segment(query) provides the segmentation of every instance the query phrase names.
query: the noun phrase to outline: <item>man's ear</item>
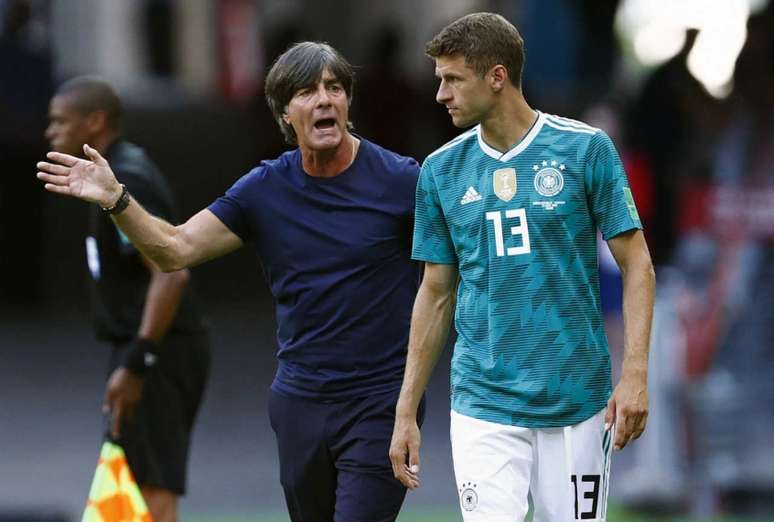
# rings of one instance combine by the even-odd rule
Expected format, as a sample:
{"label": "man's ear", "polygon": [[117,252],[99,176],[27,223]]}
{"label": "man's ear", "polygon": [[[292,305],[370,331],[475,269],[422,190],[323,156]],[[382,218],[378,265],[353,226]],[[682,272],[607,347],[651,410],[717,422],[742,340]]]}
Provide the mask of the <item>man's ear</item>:
{"label": "man's ear", "polygon": [[488,74],[489,82],[494,91],[498,92],[504,88],[506,83],[508,80],[508,71],[504,66],[500,64],[495,64],[490,70]]}
{"label": "man's ear", "polygon": [[286,111],[282,113],[281,117],[284,122],[288,125],[290,125],[290,119],[288,115],[287,111]]}
{"label": "man's ear", "polygon": [[106,111],[101,110],[97,110],[90,113],[86,116],[86,120],[85,122],[88,129],[92,134],[100,133],[108,128],[108,117]]}

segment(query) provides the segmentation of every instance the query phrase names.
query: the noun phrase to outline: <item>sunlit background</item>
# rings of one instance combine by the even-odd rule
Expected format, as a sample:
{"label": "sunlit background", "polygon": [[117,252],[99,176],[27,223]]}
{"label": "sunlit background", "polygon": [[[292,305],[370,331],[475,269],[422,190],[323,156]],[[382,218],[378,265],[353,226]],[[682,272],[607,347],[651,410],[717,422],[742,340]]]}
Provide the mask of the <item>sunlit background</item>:
{"label": "sunlit background", "polygon": [[732,76],[736,59],[746,39],[746,24],[749,16],[762,10],[767,4],[765,0],[623,0],[616,16],[616,30],[623,45],[630,50],[630,56],[640,67],[653,68],[676,56],[685,43],[687,29],[692,28],[699,30],[699,35],[688,57],[688,69],[712,95],[720,98],[729,95],[732,89]]}
{"label": "sunlit background", "polygon": [[[526,41],[525,95],[534,108],[583,120],[611,135],[624,161],[657,270],[658,291],[651,349],[650,418],[645,437],[614,457],[609,520],[774,520],[774,511],[774,197],[774,20],[767,0],[395,0],[381,3],[349,0],[0,0],[0,435],[0,521],[79,521],[100,445],[100,406],[109,351],[92,337],[88,277],[83,249],[86,205],[45,194],[34,177],[34,164],[47,150],[43,138],[49,97],[59,83],[78,74],[97,73],[116,84],[127,107],[125,135],[146,149],[164,170],[186,218],[208,204],[262,159],[275,157],[287,148],[263,100],[262,81],[269,65],[292,41],[328,40],[357,66],[352,116],[358,134],[419,160],[459,132],[436,102],[432,63],[423,54],[423,46],[443,25],[463,14],[480,10],[498,11],[518,26]],[[211,326],[214,353],[212,377],[195,431],[189,470],[189,492],[180,505],[184,520],[286,521],[273,436],[266,413],[266,393],[275,368],[273,302],[249,248],[194,269],[194,284]],[[408,496],[401,522],[459,520],[448,438],[448,349],[431,381],[423,440],[423,487]],[[614,261],[602,244],[600,266],[607,332],[616,372],[622,356],[621,286]]]}

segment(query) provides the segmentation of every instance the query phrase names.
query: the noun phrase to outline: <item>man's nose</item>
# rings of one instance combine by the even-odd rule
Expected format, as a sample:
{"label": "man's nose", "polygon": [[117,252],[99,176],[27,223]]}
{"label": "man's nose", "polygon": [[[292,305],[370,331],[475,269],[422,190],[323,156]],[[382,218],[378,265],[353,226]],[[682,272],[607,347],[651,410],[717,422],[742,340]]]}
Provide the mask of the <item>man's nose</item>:
{"label": "man's nose", "polygon": [[442,81],[438,89],[436,96],[436,101],[441,104],[443,104],[447,101],[451,99],[450,93],[448,88],[443,81]]}
{"label": "man's nose", "polygon": [[330,96],[325,86],[321,86],[317,91],[316,96],[317,94],[317,105],[329,105],[331,101]]}

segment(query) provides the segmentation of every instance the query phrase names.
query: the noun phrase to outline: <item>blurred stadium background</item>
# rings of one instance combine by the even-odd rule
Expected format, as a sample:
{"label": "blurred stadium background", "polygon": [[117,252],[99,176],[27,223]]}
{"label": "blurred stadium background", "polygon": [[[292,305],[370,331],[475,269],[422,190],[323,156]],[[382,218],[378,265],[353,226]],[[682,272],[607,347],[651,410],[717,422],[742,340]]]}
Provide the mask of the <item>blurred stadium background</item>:
{"label": "blurred stadium background", "polygon": [[[127,106],[126,135],[147,149],[168,176],[186,217],[208,204],[262,158],[274,157],[285,148],[261,94],[265,68],[291,42],[307,39],[328,40],[358,66],[353,118],[359,134],[419,160],[458,132],[434,100],[435,80],[422,46],[446,22],[471,11],[490,10],[503,14],[518,26],[526,39],[525,92],[533,107],[582,119],[612,135],[627,166],[658,273],[658,293],[651,354],[651,418],[645,437],[614,458],[610,522],[658,520],[774,520],[774,182],[774,21],[768,0],[395,0],[377,3],[352,0],[0,0],[0,453],[0,521],[78,521],[99,450],[100,407],[107,351],[91,337],[87,274],[82,246],[86,222],[86,206],[45,194],[34,177],[35,162],[43,156],[47,103],[55,84],[80,73],[99,73],[117,84]],[[213,330],[213,376],[193,439],[189,492],[181,506],[184,519],[198,521],[287,521],[264,399],[275,368],[272,303],[255,258],[246,250],[195,269],[196,285]],[[431,382],[423,441],[423,487],[408,496],[401,522],[458,520],[448,438],[448,350]],[[617,365],[621,354],[620,284],[608,252],[600,251],[608,336]]]}

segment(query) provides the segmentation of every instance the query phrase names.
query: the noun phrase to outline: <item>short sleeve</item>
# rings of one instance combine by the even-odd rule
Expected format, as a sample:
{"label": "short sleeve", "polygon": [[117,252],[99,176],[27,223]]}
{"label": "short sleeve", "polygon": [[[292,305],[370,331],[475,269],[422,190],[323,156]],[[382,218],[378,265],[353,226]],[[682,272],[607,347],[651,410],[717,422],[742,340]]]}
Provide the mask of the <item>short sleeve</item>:
{"label": "short sleeve", "polygon": [[[162,189],[153,185],[152,181],[145,176],[129,171],[120,171],[116,173],[117,179],[126,186],[127,190],[136,201],[147,211],[152,215],[160,218],[173,224],[175,219],[172,203],[164,194]],[[126,234],[114,225],[116,229],[119,242],[119,247],[122,254],[129,255],[134,255],[137,251]]]}
{"label": "short sleeve", "polygon": [[407,185],[405,193],[408,197],[406,201],[408,213],[413,216],[416,210],[415,201],[416,188],[418,183],[420,168],[418,162],[412,158],[407,158],[403,167],[405,181],[403,182]]}
{"label": "short sleeve", "polygon": [[246,218],[247,210],[251,199],[250,195],[253,185],[251,181],[255,171],[252,171],[238,180],[224,195],[220,197],[207,207],[216,217],[244,242],[248,242],[252,237],[251,229]]}
{"label": "short sleeve", "polygon": [[605,133],[600,131],[592,136],[586,154],[586,162],[585,173],[587,197],[594,220],[604,239],[608,240],[626,231],[643,228],[641,224],[622,161],[610,138]]}
{"label": "short sleeve", "polygon": [[441,204],[438,191],[430,165],[425,161],[420,172],[416,190],[415,213],[415,222],[413,240],[412,258],[416,260],[444,264],[457,264],[457,258]]}
{"label": "short sleeve", "polygon": [[174,222],[174,214],[171,202],[167,200],[164,195],[162,189],[154,186],[149,178],[129,172],[120,172],[116,174],[120,182],[126,185],[128,191],[135,200],[141,204],[143,208],[153,215],[170,222]]}

